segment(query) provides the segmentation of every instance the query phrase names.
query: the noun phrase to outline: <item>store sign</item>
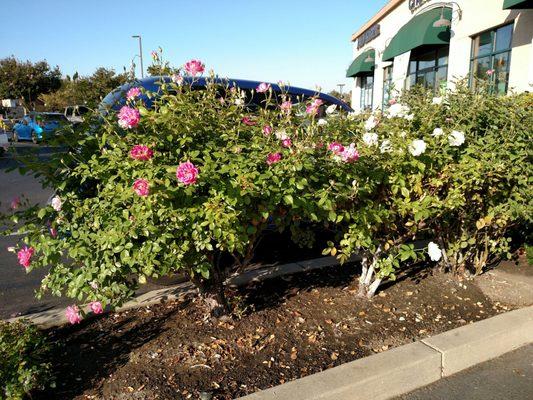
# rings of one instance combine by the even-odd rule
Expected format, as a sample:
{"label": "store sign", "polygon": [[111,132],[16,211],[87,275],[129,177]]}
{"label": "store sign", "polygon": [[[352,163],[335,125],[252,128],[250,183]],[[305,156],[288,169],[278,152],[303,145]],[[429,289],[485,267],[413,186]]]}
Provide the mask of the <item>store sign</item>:
{"label": "store sign", "polygon": [[409,6],[410,11],[413,12],[419,8],[426,3],[430,1],[431,0],[409,0],[408,4]]}
{"label": "store sign", "polygon": [[361,48],[374,39],[380,35],[380,25],[378,24],[374,24],[376,25],[373,25],[368,29],[362,33],[358,40],[357,48],[359,49]]}

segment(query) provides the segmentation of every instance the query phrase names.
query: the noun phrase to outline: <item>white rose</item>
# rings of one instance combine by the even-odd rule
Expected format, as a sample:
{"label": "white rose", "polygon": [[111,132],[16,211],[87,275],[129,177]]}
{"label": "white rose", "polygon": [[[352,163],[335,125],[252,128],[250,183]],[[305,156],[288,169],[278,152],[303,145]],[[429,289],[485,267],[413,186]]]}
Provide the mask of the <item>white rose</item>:
{"label": "white rose", "polygon": [[378,144],[378,136],[376,133],[368,132],[364,134],[362,138],[364,143],[369,146],[373,146]]}
{"label": "white rose", "polygon": [[414,156],[418,156],[425,152],[426,148],[426,143],[422,140],[417,139],[419,140],[413,140],[409,146],[409,150],[412,155]]}
{"label": "white rose", "polygon": [[452,131],[448,138],[449,144],[451,146],[456,146],[454,147],[461,146],[465,141],[465,136],[463,132],[457,131],[453,130],[455,131]]}
{"label": "white rose", "polygon": [[284,140],[289,138],[285,130],[280,130],[275,132],[275,137],[279,140]]}
{"label": "white rose", "polygon": [[390,140],[386,139],[381,143],[380,148],[380,152],[382,153],[386,153],[391,152],[392,148],[391,145]]}
{"label": "white rose", "polygon": [[409,121],[412,121],[414,118],[414,114],[407,114],[409,115],[405,115],[404,118]]}
{"label": "white rose", "polygon": [[371,130],[377,126],[377,121],[373,115],[371,115],[367,120],[364,127],[366,131],[370,131]]}
{"label": "white rose", "polygon": [[434,97],[432,100],[432,104],[437,105],[438,105],[442,104],[443,100],[443,98],[441,97]]}
{"label": "white rose", "polygon": [[438,137],[444,134],[443,130],[440,128],[435,128],[432,134],[430,135],[434,137]]}
{"label": "white rose", "polygon": [[234,103],[236,104],[234,105],[240,106],[244,105],[244,100],[240,98],[236,98],[238,99],[235,99]]}
{"label": "white rose", "polygon": [[328,124],[327,120],[321,118],[321,119],[318,120],[317,124],[320,126],[324,126]]}
{"label": "white rose", "polygon": [[388,118],[399,117],[412,119],[413,117],[407,114],[410,112],[410,108],[407,106],[403,105],[399,103],[395,103],[388,108],[387,113]]}
{"label": "white rose", "polygon": [[428,254],[431,260],[434,261],[438,261],[440,260],[442,256],[442,252],[438,245],[434,242],[430,242],[428,245]]}
{"label": "white rose", "polygon": [[59,196],[54,196],[51,201],[51,205],[54,210],[58,212],[61,211],[62,207],[62,202]]}
{"label": "white rose", "polygon": [[333,104],[329,106],[326,109],[326,114],[330,115],[331,114],[335,113],[337,108],[337,105]]}
{"label": "white rose", "polygon": [[353,111],[348,113],[347,118],[350,120],[355,120],[359,114],[357,112]]}

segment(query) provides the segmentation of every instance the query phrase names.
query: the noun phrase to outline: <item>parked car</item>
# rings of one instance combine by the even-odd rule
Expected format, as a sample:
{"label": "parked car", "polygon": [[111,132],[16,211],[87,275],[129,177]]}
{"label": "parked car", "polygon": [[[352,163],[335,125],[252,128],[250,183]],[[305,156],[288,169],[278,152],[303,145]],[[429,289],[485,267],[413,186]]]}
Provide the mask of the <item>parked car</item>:
{"label": "parked car", "polygon": [[[104,114],[111,110],[118,111],[122,106],[126,104],[126,94],[129,89],[133,87],[143,88],[148,91],[156,93],[161,91],[160,86],[161,82],[169,83],[172,81],[170,76],[157,76],[155,77],[149,77],[133,82],[122,85],[111,92],[103,99],[99,107],[100,112]],[[282,86],[272,83],[270,85],[274,93],[279,97],[284,94],[290,98],[293,104],[305,101],[313,96],[321,99],[324,103],[319,113],[323,113],[325,108],[330,105],[335,104],[341,109],[347,112],[353,111],[351,107],[345,102],[327,94],[307,89],[290,86]],[[247,107],[252,108],[263,107],[262,101],[267,95],[259,93],[255,90],[261,82],[248,80],[234,79],[215,78],[214,81],[223,88],[228,87],[236,87],[244,91],[246,95],[245,102]],[[197,78],[184,77],[184,84],[191,84],[193,88],[201,90],[206,87],[207,79],[203,77]],[[142,99],[147,107],[151,107],[154,99],[143,95]]]}
{"label": "parked car", "polygon": [[65,107],[64,112],[64,116],[73,124],[77,124],[83,122],[84,118],[84,115],[88,113],[90,110],[89,108],[83,105],[73,105],[75,106],[71,106]]}
{"label": "parked car", "polygon": [[20,140],[30,140],[36,143],[44,138],[48,138],[53,137],[57,130],[63,125],[70,123],[62,113],[44,112],[42,113],[31,113],[25,116],[14,125],[12,139],[15,143]]}

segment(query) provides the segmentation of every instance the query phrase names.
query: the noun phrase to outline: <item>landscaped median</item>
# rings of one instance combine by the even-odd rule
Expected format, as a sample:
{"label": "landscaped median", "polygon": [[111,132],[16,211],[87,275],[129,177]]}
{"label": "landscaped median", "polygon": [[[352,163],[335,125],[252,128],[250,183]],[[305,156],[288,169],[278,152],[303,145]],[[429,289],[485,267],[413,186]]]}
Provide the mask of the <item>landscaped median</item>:
{"label": "landscaped median", "polygon": [[275,400],[282,399],[305,400],[361,400],[371,398],[376,400],[389,399],[424,386],[485,361],[489,360],[533,342],[533,307],[526,307],[465,326],[379,354],[365,358],[279,386],[240,398],[244,400]]}

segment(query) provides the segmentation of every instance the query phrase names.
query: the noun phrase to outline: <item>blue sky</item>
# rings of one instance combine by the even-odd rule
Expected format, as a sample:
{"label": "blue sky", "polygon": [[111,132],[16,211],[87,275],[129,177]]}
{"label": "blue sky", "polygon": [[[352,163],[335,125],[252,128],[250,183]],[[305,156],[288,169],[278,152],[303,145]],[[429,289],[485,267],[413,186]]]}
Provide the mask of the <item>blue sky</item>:
{"label": "blue sky", "polygon": [[129,67],[131,60],[138,51],[138,42],[130,36],[136,34],[142,35],[145,66],[150,62],[150,50],[163,47],[164,58],[177,67],[193,57],[204,61],[208,69],[213,69],[219,76],[270,81],[286,80],[294,85],[312,88],[319,84],[325,91],[333,90],[337,83],[350,83],[344,76],[352,55],[350,36],[385,4],[386,0],[207,0],[202,1],[166,0],[145,1],[129,0],[1,0],[2,21],[0,25],[0,58],[12,55],[20,59],[33,61],[45,59],[52,65],[59,65],[63,73],[72,75],[76,70],[82,75],[91,74],[99,65],[122,71],[123,66]]}

